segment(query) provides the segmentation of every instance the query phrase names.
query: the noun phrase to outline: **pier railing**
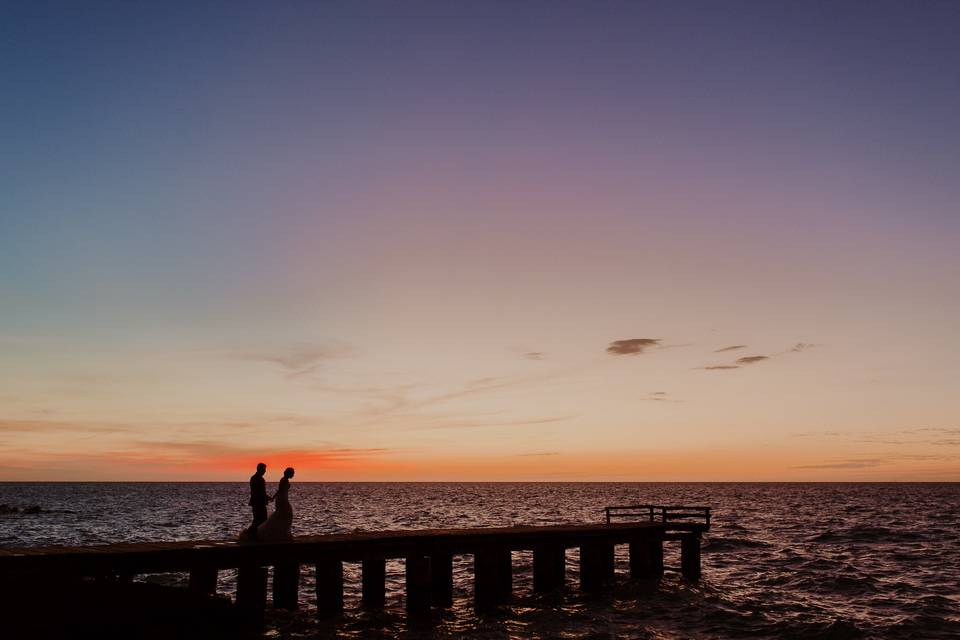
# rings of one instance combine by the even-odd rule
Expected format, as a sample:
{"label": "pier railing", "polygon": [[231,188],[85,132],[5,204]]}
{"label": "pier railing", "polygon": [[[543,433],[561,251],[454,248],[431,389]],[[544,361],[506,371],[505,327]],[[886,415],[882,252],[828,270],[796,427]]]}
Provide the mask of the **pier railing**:
{"label": "pier railing", "polygon": [[655,522],[668,525],[668,529],[675,528],[669,525],[686,524],[698,525],[705,530],[710,528],[711,511],[710,507],[700,506],[677,506],[645,504],[641,505],[611,506],[604,507],[607,525],[616,522],[631,522],[644,521]]}

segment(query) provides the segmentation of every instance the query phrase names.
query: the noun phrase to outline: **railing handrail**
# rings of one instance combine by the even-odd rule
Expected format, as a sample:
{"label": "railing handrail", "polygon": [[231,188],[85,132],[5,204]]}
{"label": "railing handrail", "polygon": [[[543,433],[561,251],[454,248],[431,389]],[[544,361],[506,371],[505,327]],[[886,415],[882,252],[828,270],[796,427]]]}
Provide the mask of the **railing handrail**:
{"label": "railing handrail", "polygon": [[659,521],[665,524],[674,521],[696,518],[702,518],[705,525],[710,527],[711,508],[707,506],[638,504],[634,505],[608,506],[604,508],[607,523],[610,524],[613,518],[644,517],[651,522]]}

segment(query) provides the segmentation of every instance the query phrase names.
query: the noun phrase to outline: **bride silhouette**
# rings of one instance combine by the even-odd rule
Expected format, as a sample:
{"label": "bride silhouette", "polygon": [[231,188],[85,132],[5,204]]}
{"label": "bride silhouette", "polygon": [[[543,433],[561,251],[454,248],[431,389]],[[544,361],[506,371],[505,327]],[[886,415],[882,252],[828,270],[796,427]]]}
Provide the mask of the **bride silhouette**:
{"label": "bride silhouette", "polygon": [[279,483],[279,487],[274,497],[274,510],[270,515],[267,520],[257,527],[257,540],[264,542],[288,541],[292,539],[291,529],[293,517],[293,511],[289,499],[290,479],[294,477],[295,470],[291,467],[284,470],[283,477]]}

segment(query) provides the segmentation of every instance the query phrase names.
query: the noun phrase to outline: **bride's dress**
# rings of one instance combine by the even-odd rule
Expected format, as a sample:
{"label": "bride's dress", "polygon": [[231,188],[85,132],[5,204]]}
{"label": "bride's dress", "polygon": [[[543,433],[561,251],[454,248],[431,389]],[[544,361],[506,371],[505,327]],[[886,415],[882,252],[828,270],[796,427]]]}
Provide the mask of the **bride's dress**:
{"label": "bride's dress", "polygon": [[285,477],[280,480],[278,490],[274,497],[275,508],[266,521],[259,525],[257,529],[257,540],[262,541],[286,541],[292,539],[291,529],[293,517],[293,513],[288,496],[290,485],[289,479]]}

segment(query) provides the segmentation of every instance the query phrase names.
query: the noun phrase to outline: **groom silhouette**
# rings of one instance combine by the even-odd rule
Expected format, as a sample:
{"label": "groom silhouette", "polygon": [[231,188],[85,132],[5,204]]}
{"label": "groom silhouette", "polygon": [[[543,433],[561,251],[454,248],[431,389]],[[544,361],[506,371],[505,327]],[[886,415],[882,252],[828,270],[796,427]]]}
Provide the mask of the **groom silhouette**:
{"label": "groom silhouette", "polygon": [[266,492],[264,476],[267,466],[262,462],[257,465],[256,473],[250,477],[250,497],[249,504],[252,508],[253,514],[253,522],[248,531],[251,538],[257,540],[257,527],[267,520],[267,503],[272,499]]}

